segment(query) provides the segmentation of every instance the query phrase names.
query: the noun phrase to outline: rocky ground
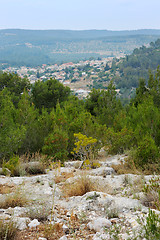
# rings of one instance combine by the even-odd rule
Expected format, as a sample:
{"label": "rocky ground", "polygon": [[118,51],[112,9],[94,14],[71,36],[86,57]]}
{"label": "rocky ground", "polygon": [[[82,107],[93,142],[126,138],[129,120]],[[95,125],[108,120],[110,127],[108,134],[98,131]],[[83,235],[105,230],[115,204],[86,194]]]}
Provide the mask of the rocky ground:
{"label": "rocky ground", "polygon": [[[145,224],[149,209],[143,204],[147,202],[145,194],[142,190],[144,186],[154,176],[144,176],[129,174],[121,175],[117,175],[112,167],[112,164],[119,164],[125,160],[126,155],[117,155],[105,158],[99,162],[98,168],[94,169],[83,170],[79,169],[81,163],[77,161],[65,163],[65,167],[57,168],[52,170],[46,170],[46,174],[33,176],[15,177],[7,177],[0,174],[0,219],[7,221],[11,220],[16,223],[19,230],[17,239],[39,240],[52,239],[59,239],[63,240],[72,239],[87,239],[94,240],[117,239],[141,239],[142,223]],[[12,198],[12,196],[19,198],[24,197],[27,203],[22,206],[8,207],[4,204],[7,198]],[[84,184],[84,180],[92,184],[91,191],[79,196],[79,191],[83,193],[80,186]],[[160,212],[155,210],[158,215]],[[78,185],[74,185],[79,181]]]}

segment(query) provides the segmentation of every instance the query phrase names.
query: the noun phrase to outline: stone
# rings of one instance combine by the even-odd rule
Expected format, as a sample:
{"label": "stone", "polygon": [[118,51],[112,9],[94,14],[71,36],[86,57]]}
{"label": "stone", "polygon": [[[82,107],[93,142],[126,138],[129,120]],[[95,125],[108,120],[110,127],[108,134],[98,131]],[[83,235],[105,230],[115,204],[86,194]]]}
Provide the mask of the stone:
{"label": "stone", "polygon": [[82,161],[66,161],[65,163],[64,161],[64,166],[67,168],[72,168],[70,167],[76,168],[76,169],[80,167],[82,163]]}
{"label": "stone", "polygon": [[27,228],[27,223],[30,222],[30,219],[26,217],[16,217],[12,220],[16,223],[16,225],[19,230],[23,230]]}
{"label": "stone", "polygon": [[103,217],[98,217],[96,218],[90,222],[87,224],[89,225],[87,225],[90,230],[93,230],[97,232],[100,232],[102,228],[103,229],[104,227],[108,228],[111,227],[111,222],[107,219]]}
{"label": "stone", "polygon": [[65,235],[60,238],[58,239],[61,240],[68,240],[68,239]]}
{"label": "stone", "polygon": [[101,176],[106,177],[106,175],[110,175],[115,174],[115,172],[113,168],[111,167],[100,167],[95,169],[94,169],[90,171],[91,175],[97,176]]}
{"label": "stone", "polygon": [[40,237],[39,236],[38,240],[48,240],[46,238]]}
{"label": "stone", "polygon": [[62,227],[62,228],[64,231],[68,230],[68,228],[64,223]]}
{"label": "stone", "polygon": [[33,228],[37,227],[40,223],[37,219],[32,220],[29,224],[28,223],[29,228]]}

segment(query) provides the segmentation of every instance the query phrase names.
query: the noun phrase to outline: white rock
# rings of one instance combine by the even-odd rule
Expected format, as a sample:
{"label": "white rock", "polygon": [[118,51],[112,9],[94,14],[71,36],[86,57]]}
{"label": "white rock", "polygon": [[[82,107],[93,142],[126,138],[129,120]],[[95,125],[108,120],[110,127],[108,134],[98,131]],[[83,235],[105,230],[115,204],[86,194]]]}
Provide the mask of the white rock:
{"label": "white rock", "polygon": [[16,223],[16,225],[19,230],[23,230],[27,228],[27,223],[31,221],[30,220],[29,218],[21,217],[17,217],[12,220]]}
{"label": "white rock", "polygon": [[100,232],[102,228],[107,227],[108,229],[111,225],[111,223],[108,219],[101,217],[97,217],[99,218],[96,218],[87,224],[88,228],[91,230],[93,230],[97,232]]}
{"label": "white rock", "polygon": [[78,168],[81,166],[82,162],[83,161],[69,161],[67,162],[68,161],[64,162],[64,166],[67,167],[71,168],[69,167]]}
{"label": "white rock", "polygon": [[96,169],[94,169],[90,171],[91,175],[100,176],[106,177],[104,176],[109,175],[115,174],[115,172],[113,168],[111,167],[100,167]]}
{"label": "white rock", "polygon": [[36,219],[35,219],[31,221],[28,225],[30,228],[36,227],[41,223]]}
{"label": "white rock", "polygon": [[68,230],[68,228],[64,223],[62,227],[62,228],[64,231]]}
{"label": "white rock", "polygon": [[48,240],[46,238],[40,237],[39,236],[38,240]]}
{"label": "white rock", "polygon": [[68,240],[68,239],[65,235],[63,236],[58,240]]}

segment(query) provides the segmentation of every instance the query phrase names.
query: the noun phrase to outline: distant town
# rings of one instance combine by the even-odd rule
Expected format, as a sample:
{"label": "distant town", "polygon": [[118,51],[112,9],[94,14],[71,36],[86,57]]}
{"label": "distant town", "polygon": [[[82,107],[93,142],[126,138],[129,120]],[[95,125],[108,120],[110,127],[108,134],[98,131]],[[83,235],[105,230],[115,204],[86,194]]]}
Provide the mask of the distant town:
{"label": "distant town", "polygon": [[81,98],[85,98],[93,87],[101,89],[107,89],[108,84],[112,77],[110,70],[112,65],[113,57],[105,58],[94,60],[96,59],[92,59],[85,61],[81,61],[77,63],[70,62],[59,65],[58,64],[50,65],[42,64],[44,65],[33,68],[28,67],[24,66],[20,67],[9,67],[4,69],[3,72],[17,73],[21,78],[27,77],[33,85],[36,80],[46,81],[47,79],[54,78],[65,85],[70,87],[74,94]]}

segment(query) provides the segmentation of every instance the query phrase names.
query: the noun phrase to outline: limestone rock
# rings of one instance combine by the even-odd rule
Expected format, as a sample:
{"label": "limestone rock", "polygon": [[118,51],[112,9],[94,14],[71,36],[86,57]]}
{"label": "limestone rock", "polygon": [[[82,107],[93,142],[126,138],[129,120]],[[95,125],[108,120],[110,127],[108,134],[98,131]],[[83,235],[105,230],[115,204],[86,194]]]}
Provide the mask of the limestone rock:
{"label": "limestone rock", "polygon": [[37,227],[40,223],[37,219],[32,220],[29,224],[28,223],[29,228],[33,228]]}
{"label": "limestone rock", "polygon": [[105,227],[107,228],[111,227],[111,223],[108,219],[101,217],[99,217],[92,220],[92,221],[87,224],[89,225],[87,225],[90,230],[93,230],[97,232],[100,232],[102,228],[103,229]]}

